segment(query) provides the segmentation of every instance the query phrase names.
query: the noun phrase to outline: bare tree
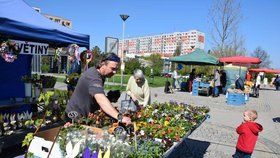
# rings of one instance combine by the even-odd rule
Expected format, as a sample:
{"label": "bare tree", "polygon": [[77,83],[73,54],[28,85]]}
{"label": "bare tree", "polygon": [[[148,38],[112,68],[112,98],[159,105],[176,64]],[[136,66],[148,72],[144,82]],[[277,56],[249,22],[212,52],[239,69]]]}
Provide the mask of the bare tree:
{"label": "bare tree", "polygon": [[262,62],[258,65],[257,65],[254,67],[261,68],[269,68],[271,63],[269,54],[259,46],[260,47],[257,47],[251,55],[251,56],[260,58],[260,59]]}
{"label": "bare tree", "polygon": [[244,53],[244,39],[238,32],[239,24],[242,19],[241,8],[241,3],[236,0],[214,0],[212,7],[210,8],[209,15],[210,31],[212,42],[214,46],[213,50],[214,52],[218,52],[219,56],[230,56]]}

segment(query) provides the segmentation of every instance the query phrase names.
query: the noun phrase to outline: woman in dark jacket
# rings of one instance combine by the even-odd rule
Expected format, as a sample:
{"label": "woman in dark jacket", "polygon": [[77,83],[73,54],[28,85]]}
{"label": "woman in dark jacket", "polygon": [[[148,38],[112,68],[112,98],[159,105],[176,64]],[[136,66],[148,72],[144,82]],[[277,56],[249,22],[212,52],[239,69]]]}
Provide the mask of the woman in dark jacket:
{"label": "woman in dark jacket", "polygon": [[275,79],[273,84],[275,85],[277,91],[279,91],[280,89],[280,79],[278,75],[277,75]]}

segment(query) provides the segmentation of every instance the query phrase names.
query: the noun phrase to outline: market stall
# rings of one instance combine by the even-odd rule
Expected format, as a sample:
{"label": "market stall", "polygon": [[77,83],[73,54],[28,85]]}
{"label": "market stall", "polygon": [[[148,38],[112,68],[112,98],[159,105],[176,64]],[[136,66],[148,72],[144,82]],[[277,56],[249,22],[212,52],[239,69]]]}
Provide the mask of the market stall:
{"label": "market stall", "polygon": [[[272,88],[273,87],[275,86],[276,90],[279,90],[280,84],[279,78],[280,72],[280,70],[265,68],[257,68],[255,69],[251,69],[249,70],[251,74],[252,73],[260,73],[258,74],[262,73],[271,74],[277,75],[276,76],[272,78],[270,83],[268,83],[268,79],[264,77],[264,81],[266,81],[264,85],[265,85],[269,84]],[[257,76],[257,74],[254,75]]]}
{"label": "market stall", "polygon": [[276,74],[280,74],[280,70],[273,69],[263,68],[258,68],[254,69],[249,69],[250,72],[255,72],[256,73],[260,72],[269,73]]}
{"label": "market stall", "polygon": [[[19,144],[28,130],[23,129],[21,128],[22,124],[20,122],[36,117],[37,101],[32,98],[31,92],[27,92],[24,81],[29,83],[35,80],[31,78],[31,60],[33,55],[43,54],[47,54],[49,46],[55,48],[62,47],[66,47],[74,42],[82,47],[89,48],[89,36],[77,32],[51,21],[36,11],[22,0],[0,0],[0,8],[1,6],[0,15],[0,42],[1,46],[0,69],[1,76],[0,79],[0,110],[1,108],[0,117],[0,148],[4,149],[18,143]],[[29,130],[34,130],[34,128]]]}
{"label": "market stall", "polygon": [[[201,49],[197,49],[191,53],[183,55],[170,58],[169,61],[176,62],[174,63],[179,63],[187,65],[218,65],[219,63],[218,59],[217,58],[206,53]],[[208,97],[209,93],[210,83],[208,82],[203,82],[200,80],[198,80],[194,82],[192,90],[192,94],[195,96],[196,96],[200,93],[201,95],[202,93],[207,95]]]}
{"label": "market stall", "polygon": [[[227,99],[227,104],[230,105],[244,105],[249,99],[250,94],[253,84],[248,81],[245,82],[245,80],[247,69],[251,64],[258,64],[262,61],[258,58],[242,56],[233,56],[231,57],[225,57],[219,58],[219,61],[225,64],[224,69],[227,75],[227,87],[226,85],[227,93],[226,97]],[[244,83],[240,84],[243,85],[241,89],[236,89],[236,85],[239,81]]]}

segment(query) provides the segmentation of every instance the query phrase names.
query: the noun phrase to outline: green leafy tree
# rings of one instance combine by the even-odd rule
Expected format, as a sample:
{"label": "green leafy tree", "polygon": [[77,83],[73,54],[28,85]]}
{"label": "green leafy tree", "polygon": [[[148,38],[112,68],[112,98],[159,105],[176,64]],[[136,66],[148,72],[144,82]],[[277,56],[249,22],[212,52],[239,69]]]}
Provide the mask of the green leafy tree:
{"label": "green leafy tree", "polygon": [[[180,56],[181,54],[181,46],[177,46],[176,49],[173,54],[174,58],[176,56]],[[171,70],[174,70],[176,68],[177,64],[176,63],[172,63]]]}
{"label": "green leafy tree", "polygon": [[91,67],[98,63],[99,60],[101,59],[102,53],[99,47],[97,46],[96,46],[92,48],[93,58],[93,60],[89,63],[89,67]]}
{"label": "green leafy tree", "polygon": [[135,58],[133,59],[129,59],[125,64],[125,68],[124,73],[127,74],[133,74],[133,71],[136,69],[141,69],[141,62],[140,64],[139,59]]}
{"label": "green leafy tree", "polygon": [[[160,76],[161,73],[163,68],[163,60],[161,59],[161,55],[159,54],[152,54],[148,57],[146,57],[146,60],[150,61],[151,65],[152,69],[153,67],[153,72],[155,76]],[[147,70],[148,71],[151,69]]]}

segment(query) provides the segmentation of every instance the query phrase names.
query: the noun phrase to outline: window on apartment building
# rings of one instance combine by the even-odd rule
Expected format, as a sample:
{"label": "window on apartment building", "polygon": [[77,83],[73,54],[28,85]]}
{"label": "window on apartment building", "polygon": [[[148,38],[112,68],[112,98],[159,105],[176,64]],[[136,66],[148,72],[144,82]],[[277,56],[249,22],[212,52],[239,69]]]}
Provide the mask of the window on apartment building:
{"label": "window on apartment building", "polygon": [[59,23],[60,21],[60,19],[54,19],[56,20],[54,21]]}

